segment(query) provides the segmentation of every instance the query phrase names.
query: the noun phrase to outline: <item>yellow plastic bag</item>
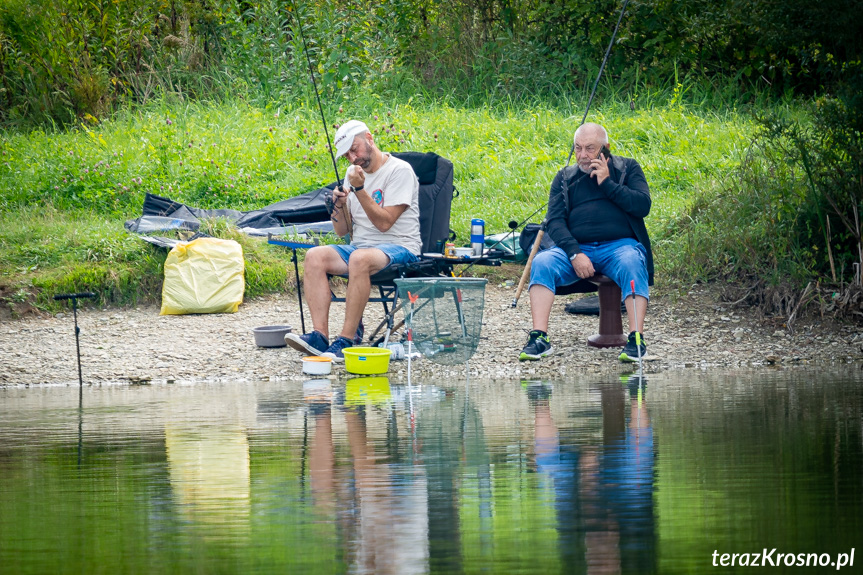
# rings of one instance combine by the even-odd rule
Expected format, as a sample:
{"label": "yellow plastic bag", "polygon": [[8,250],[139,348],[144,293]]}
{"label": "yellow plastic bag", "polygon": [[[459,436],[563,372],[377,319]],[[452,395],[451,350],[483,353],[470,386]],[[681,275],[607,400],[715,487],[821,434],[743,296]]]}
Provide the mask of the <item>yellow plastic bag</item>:
{"label": "yellow plastic bag", "polygon": [[165,263],[165,275],[162,293],[162,305],[160,315],[172,315],[195,313],[235,313],[242,302],[244,291],[244,260],[242,248],[236,241],[213,238],[200,238],[191,242],[178,244],[170,251]]}

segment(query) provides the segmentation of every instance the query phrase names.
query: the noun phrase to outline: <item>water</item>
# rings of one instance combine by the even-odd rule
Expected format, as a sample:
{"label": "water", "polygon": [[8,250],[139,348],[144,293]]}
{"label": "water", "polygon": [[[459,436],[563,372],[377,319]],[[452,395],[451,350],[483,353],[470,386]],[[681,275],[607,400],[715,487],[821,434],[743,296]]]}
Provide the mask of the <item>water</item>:
{"label": "water", "polygon": [[731,553],[750,564],[767,549],[770,571],[802,571],[785,565],[780,553],[804,554],[802,560],[848,563],[855,548],[853,573],[863,562],[863,399],[863,378],[860,374],[764,371],[726,373],[697,371],[649,375],[639,403],[638,381],[612,376],[549,382],[533,381],[425,382],[410,389],[386,378],[356,378],[347,382],[311,381],[84,388],[80,404],[76,387],[0,388],[0,573],[607,573],[745,572],[753,567],[730,567]]}

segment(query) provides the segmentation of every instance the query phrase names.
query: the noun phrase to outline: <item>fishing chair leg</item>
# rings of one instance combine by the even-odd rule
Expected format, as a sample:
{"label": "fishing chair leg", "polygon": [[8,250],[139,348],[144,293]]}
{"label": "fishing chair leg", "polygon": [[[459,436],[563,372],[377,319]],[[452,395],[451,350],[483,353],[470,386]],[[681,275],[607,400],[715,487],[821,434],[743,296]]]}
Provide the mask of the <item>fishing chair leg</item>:
{"label": "fishing chair leg", "polygon": [[[385,347],[389,342],[390,336],[393,330],[395,310],[398,308],[399,297],[397,288],[394,292],[392,303],[392,312],[388,311],[387,308],[386,302],[383,303],[385,314],[385,320],[387,327],[383,342]],[[380,288],[381,293],[383,296],[383,288]]]}
{"label": "fishing chair leg", "polygon": [[298,266],[297,248],[292,248],[292,256],[291,260],[293,264],[295,271],[299,309],[300,321],[302,333],[306,333],[304,322],[303,300],[302,295],[302,286],[299,275]]}
{"label": "fishing chair leg", "polygon": [[[368,339],[371,345],[375,346],[383,342],[388,342],[390,336],[393,331],[403,325],[403,321],[395,326],[395,314],[404,306],[399,301],[397,290],[394,290],[391,307],[387,305],[387,301],[381,301],[384,311],[384,318],[372,332]],[[386,300],[387,297],[382,286],[378,285],[382,300]],[[378,337],[383,329],[387,328],[382,337]]]}

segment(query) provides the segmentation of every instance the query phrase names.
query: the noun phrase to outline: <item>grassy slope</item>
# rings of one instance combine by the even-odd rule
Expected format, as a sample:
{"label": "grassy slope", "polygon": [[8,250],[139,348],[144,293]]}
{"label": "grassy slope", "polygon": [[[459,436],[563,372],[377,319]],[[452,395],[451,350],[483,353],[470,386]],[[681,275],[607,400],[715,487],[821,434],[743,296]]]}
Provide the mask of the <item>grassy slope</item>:
{"label": "grassy slope", "polygon": [[[164,253],[123,232],[122,221],[138,216],[145,191],[154,192],[198,207],[252,209],[301,193],[335,180],[317,109],[253,108],[241,102],[232,104],[158,105],[122,113],[104,123],[55,132],[7,133],[0,135],[0,292],[7,304],[34,295],[39,306],[49,306],[52,293],[88,289],[99,292],[104,303],[126,304],[158,300]],[[372,98],[326,112],[332,124],[355,117],[368,121],[382,150],[434,151],[453,160],[459,197],[454,201],[451,225],[464,243],[471,217],[484,217],[488,232],[506,231],[510,219],[521,220],[545,203],[551,178],[567,161],[573,132],[582,113],[544,107],[463,109],[440,103],[384,103]],[[688,109],[675,105],[632,111],[627,104],[611,103],[593,108],[590,119],[608,127],[613,152],[639,159],[651,185],[655,205],[647,223],[655,241],[660,274],[674,271],[685,254],[681,247],[663,242],[664,232],[699,195],[716,193],[718,184],[739,161],[754,127],[744,115]],[[247,296],[286,289],[285,254],[257,240],[241,238],[247,257]],[[531,221],[541,221],[543,209]]]}

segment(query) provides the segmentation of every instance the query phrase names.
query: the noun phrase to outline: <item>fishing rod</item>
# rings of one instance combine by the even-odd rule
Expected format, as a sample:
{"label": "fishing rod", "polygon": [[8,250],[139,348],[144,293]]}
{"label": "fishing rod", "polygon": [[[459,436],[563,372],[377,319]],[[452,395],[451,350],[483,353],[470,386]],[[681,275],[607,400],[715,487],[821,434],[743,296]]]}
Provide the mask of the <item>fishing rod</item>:
{"label": "fishing rod", "polygon": [[[619,16],[604,56],[590,95],[586,108],[579,127],[585,123],[590,108],[616,36],[626,10],[629,0],[624,0]],[[525,268],[519,283],[515,297],[512,302],[511,307],[516,308],[526,280],[529,275],[533,259],[538,251],[545,231],[545,220],[538,233],[531,251],[525,264]],[[573,140],[566,164],[563,169],[569,166],[575,149],[575,142]],[[549,202],[547,201],[540,209],[547,206]]]}
{"label": "fishing rod", "polygon": [[[618,30],[628,4],[629,0],[625,0],[621,9],[618,20],[615,27],[595,81],[583,116],[579,126],[583,125],[585,122],[603,72],[609,56]],[[575,145],[573,141],[566,165],[565,167],[569,165],[573,154]]]}
{"label": "fishing rod", "polygon": [[[297,25],[303,46],[303,50],[306,57],[310,76],[321,118],[327,142],[327,146],[331,159],[336,178],[336,183],[338,188],[342,188],[342,180],[340,176],[335,155],[334,156],[332,143],[329,136],[327,123],[323,109],[315,77],[313,66],[308,47],[303,30],[303,26],[294,10],[289,9]],[[333,221],[338,221],[331,212],[335,209],[331,195],[327,195],[325,201],[332,217]],[[345,218],[349,234],[351,229],[350,215],[347,209],[345,211],[346,216]]]}

